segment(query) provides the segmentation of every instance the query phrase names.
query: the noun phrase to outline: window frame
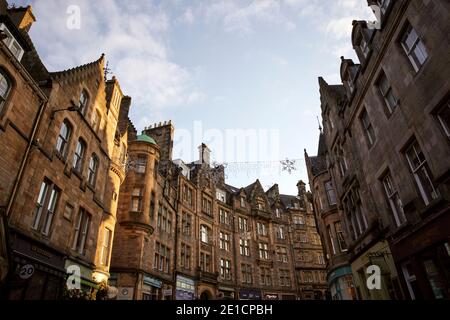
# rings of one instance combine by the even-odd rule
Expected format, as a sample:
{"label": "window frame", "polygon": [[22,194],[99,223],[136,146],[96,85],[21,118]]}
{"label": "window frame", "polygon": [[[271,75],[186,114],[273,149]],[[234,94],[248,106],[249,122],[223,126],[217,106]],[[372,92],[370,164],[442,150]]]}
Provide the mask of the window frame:
{"label": "window frame", "polygon": [[[400,44],[403,50],[414,69],[417,74],[420,71],[422,67],[427,61],[429,57],[428,51],[417,31],[409,21],[405,26],[402,33],[400,40]],[[406,43],[410,36],[413,31],[416,36],[410,48],[408,48]],[[418,48],[425,57],[425,58],[421,63],[415,51]],[[420,65],[417,64],[420,63]]]}
{"label": "window frame", "polygon": [[370,148],[377,142],[375,130],[367,110],[368,109],[364,108],[361,113],[359,119],[360,117],[361,124],[363,128],[367,143],[369,148]]}
{"label": "window frame", "polygon": [[56,186],[53,182],[46,178],[45,178],[41,184],[39,190],[38,197],[36,202],[33,217],[33,221],[31,225],[31,229],[42,234],[44,237],[49,237],[51,233],[51,229],[55,216],[57,212],[59,203],[61,196],[61,189]]}
{"label": "window frame", "polygon": [[447,125],[445,122],[442,116],[441,115],[443,110],[447,109],[447,112],[450,112],[450,99],[446,99],[448,100],[441,106],[437,109],[436,113],[436,117],[444,133],[449,140],[450,138],[450,121]]}
{"label": "window frame", "polygon": [[[381,96],[384,102],[385,107],[388,112],[389,115],[392,115],[398,107],[399,105],[399,101],[394,93],[391,83],[383,69],[380,74],[376,83],[376,85],[377,89]],[[389,97],[395,101],[395,102],[392,106]],[[386,92],[383,84],[384,83],[386,87]]]}
{"label": "window frame", "polygon": [[0,81],[4,80],[6,84],[6,90],[4,96],[0,95],[0,116],[1,118],[3,114],[6,109],[6,105],[10,96],[12,90],[13,84],[11,78],[7,72],[2,68],[0,68]]}
{"label": "window frame", "polygon": [[72,250],[75,251],[81,255],[84,255],[86,252],[86,244],[88,236],[90,231],[90,227],[92,220],[92,215],[85,210],[85,209],[80,207],[77,221],[75,225],[75,231],[72,246]]}
{"label": "window frame", "polygon": [[[70,123],[68,119],[64,119],[64,120],[61,124],[60,128],[56,142],[55,150],[57,155],[62,159],[65,160],[67,157],[71,139],[72,138],[73,128],[72,124]],[[64,127],[66,128],[66,136],[62,136],[62,132]]]}
{"label": "window frame", "polygon": [[[98,156],[94,153],[93,153],[90,158],[88,170],[88,177],[87,181],[89,186],[93,188],[95,187],[97,180],[98,173],[99,167],[99,160]],[[90,165],[94,162],[94,166]]]}
{"label": "window frame", "polygon": [[[428,206],[431,202],[439,197],[439,192],[434,185],[433,181],[426,157],[421,147],[415,138],[408,146],[405,150],[405,155],[411,171],[417,186],[419,188],[419,192],[426,206]],[[431,197],[429,199],[422,183],[421,178],[419,174],[422,169],[423,172],[427,180],[432,188]],[[422,161],[415,167],[412,160],[409,155],[411,149],[413,149],[417,159]],[[423,160],[420,159],[420,153],[423,157]],[[434,192],[434,197],[432,196]]]}
{"label": "window frame", "polygon": [[[74,152],[73,154],[73,158],[72,169],[77,173],[81,174],[83,171],[84,162],[87,148],[87,145],[83,138],[79,138]],[[79,150],[79,146],[81,146],[81,150]]]}
{"label": "window frame", "polygon": [[394,222],[398,228],[407,222],[407,219],[403,209],[403,204],[402,204],[397,185],[394,184],[390,172],[387,172],[382,178],[382,183],[389,206],[392,214],[394,218]]}
{"label": "window frame", "polygon": [[[80,94],[79,99],[79,104],[78,109],[79,107],[79,112],[83,115],[84,115],[88,112],[87,111],[90,101],[90,96],[87,90],[85,89],[83,89]],[[84,96],[84,101],[82,101],[82,99]]]}
{"label": "window frame", "polygon": [[101,265],[105,266],[109,266],[110,256],[111,251],[112,237],[113,233],[111,229],[105,227],[104,230],[102,245],[102,248],[100,261]]}
{"label": "window frame", "polygon": [[[329,205],[330,206],[336,205],[337,203],[337,197],[336,193],[332,180],[329,180],[324,183],[324,187],[326,192]],[[333,203],[332,198],[330,194],[330,193],[331,191],[334,196],[334,201]]]}

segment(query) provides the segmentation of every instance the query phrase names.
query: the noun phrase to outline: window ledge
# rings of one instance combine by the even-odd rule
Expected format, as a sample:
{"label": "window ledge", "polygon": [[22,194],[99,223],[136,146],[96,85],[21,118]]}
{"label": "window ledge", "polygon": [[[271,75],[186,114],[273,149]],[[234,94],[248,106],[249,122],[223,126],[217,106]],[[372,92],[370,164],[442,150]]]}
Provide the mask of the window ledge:
{"label": "window ledge", "polygon": [[425,217],[431,214],[436,208],[445,203],[446,203],[446,200],[441,196],[440,196],[436,199],[435,199],[432,201],[426,206],[420,210],[419,209],[419,214],[421,217]]}

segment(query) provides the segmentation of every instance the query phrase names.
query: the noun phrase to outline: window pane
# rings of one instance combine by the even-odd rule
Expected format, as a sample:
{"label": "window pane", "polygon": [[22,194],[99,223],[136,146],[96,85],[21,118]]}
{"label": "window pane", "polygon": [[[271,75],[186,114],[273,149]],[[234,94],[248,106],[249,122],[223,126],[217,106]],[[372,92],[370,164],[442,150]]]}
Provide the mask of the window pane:
{"label": "window pane", "polygon": [[9,90],[9,82],[4,74],[0,72],[0,96],[5,100],[6,100],[6,96]]}
{"label": "window pane", "polygon": [[418,37],[416,31],[410,26],[408,29],[404,43],[405,44],[407,49],[410,50],[413,48],[414,44]]}
{"label": "window pane", "polygon": [[419,40],[416,47],[415,46],[414,52],[415,56],[416,56],[419,63],[421,65],[425,62],[428,57],[428,55],[425,47],[421,41]]}
{"label": "window pane", "polygon": [[440,122],[444,130],[448,137],[450,137],[450,102],[449,102],[439,111],[438,116]]}
{"label": "window pane", "polygon": [[428,199],[428,201],[430,201],[437,198],[437,194],[435,190],[431,180],[428,173],[427,169],[424,165],[418,172],[417,174],[418,176],[425,195]]}

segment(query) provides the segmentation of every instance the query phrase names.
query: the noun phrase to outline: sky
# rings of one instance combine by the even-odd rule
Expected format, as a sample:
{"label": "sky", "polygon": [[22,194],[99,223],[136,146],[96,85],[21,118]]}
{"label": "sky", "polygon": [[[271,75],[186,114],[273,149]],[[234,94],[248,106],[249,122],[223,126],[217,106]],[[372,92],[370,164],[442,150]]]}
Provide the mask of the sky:
{"label": "sky", "polygon": [[[159,0],[18,0],[9,2],[21,6],[31,4],[37,20],[32,27],[30,34],[42,59],[50,71],[59,71],[97,60],[104,52],[112,74],[117,77],[124,93],[133,99],[130,117],[139,131],[152,124],[171,120],[175,128],[174,158],[180,158],[186,162],[198,160],[197,146],[204,142],[210,147],[212,160],[216,163],[226,163],[227,183],[239,187],[248,185],[259,178],[265,189],[278,182],[281,193],[296,194],[298,180],[308,181],[304,159],[304,148],[311,155],[316,155],[319,132],[320,103],[318,77],[323,76],[328,83],[339,83],[340,56],[352,58],[357,62],[350,39],[353,20],[375,20],[366,0],[211,0],[207,1]],[[279,162],[286,159],[295,160],[293,172],[283,171]]]}

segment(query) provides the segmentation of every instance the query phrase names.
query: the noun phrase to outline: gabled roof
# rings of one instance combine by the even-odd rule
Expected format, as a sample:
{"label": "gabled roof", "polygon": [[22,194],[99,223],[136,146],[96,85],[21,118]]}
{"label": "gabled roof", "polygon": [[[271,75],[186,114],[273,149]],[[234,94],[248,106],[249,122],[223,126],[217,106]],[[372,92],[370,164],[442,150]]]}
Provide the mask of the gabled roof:
{"label": "gabled roof", "polygon": [[291,205],[296,202],[297,202],[298,204],[299,200],[296,196],[280,194],[280,200],[283,205],[285,208],[289,208],[293,206]]}
{"label": "gabled roof", "polygon": [[260,192],[267,198],[266,193],[265,195],[264,189],[261,184],[258,178],[255,182],[244,188],[246,194],[248,198],[252,198],[256,190],[257,192],[258,188]]}
{"label": "gabled roof", "polygon": [[346,98],[347,100],[346,90],[343,84],[330,85],[321,77],[319,77],[319,80],[320,92],[322,96],[326,95],[328,97],[337,101],[337,105],[340,105],[343,100],[344,102]]}
{"label": "gabled roof", "polygon": [[240,189],[236,187],[226,184],[224,184],[224,186],[227,190],[227,191],[231,193],[236,194],[240,192]]}

